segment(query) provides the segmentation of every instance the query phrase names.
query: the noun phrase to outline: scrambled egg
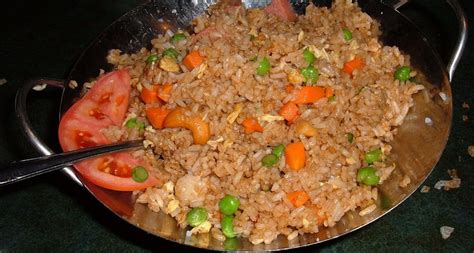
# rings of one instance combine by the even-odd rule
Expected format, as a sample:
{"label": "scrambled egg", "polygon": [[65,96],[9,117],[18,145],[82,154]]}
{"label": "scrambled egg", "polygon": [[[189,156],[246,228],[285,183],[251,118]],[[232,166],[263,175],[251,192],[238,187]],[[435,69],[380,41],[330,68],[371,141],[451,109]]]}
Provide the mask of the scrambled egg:
{"label": "scrambled egg", "polygon": [[238,116],[241,112],[243,108],[243,105],[240,103],[239,103],[235,105],[234,110],[234,111],[227,116],[227,120],[229,124],[232,124],[236,120]]}
{"label": "scrambled egg", "polygon": [[178,72],[180,71],[180,67],[179,66],[173,58],[169,57],[162,57],[164,58],[160,59],[159,65],[161,69],[162,69],[169,72]]}

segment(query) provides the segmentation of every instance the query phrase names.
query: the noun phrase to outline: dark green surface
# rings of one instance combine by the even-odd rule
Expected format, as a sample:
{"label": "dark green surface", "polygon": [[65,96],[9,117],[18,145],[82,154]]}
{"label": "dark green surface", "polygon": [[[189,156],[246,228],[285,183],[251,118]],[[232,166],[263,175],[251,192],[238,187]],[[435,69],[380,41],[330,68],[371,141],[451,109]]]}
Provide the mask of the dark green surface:
{"label": "dark green surface", "polygon": [[[462,180],[461,188],[449,192],[433,190],[426,194],[418,192],[389,214],[365,228],[338,239],[319,245],[303,249],[303,251],[343,252],[349,251],[370,252],[376,251],[457,252],[472,252],[474,248],[474,208],[473,189],[474,177],[473,158],[468,155],[467,147],[474,144],[474,80],[473,76],[474,62],[474,48],[470,42],[453,80],[454,107],[453,126],[449,141],[441,160],[425,183],[431,187],[440,179],[448,179],[447,169],[457,169]],[[0,86],[0,161],[3,165],[13,160],[31,157],[38,155],[25,140],[18,128],[13,110],[14,93],[29,78],[42,76],[58,78],[64,78],[74,62],[82,51],[105,27],[122,14],[139,4],[138,0],[106,1],[85,0],[81,1],[66,1],[54,0],[42,1],[0,1],[0,78],[6,78],[8,83]],[[163,250],[190,251],[191,249],[146,234],[120,220],[102,206],[89,194],[60,173],[54,173],[15,185],[0,188],[0,252],[28,252],[123,251],[154,251]],[[442,0],[415,0],[411,6],[404,8],[404,13],[415,19],[428,33],[445,60],[449,48],[453,46],[456,32],[454,17]],[[57,148],[56,131],[59,96],[58,91],[33,92],[29,104],[33,123],[42,137],[53,147]],[[474,2],[470,0],[461,0],[470,22],[474,22]],[[442,239],[438,229],[444,225],[455,227],[455,231],[447,241]],[[466,102],[471,106],[470,110],[462,109],[461,102]],[[469,121],[463,122],[462,115],[468,115]],[[474,36],[474,28],[470,33]]]}

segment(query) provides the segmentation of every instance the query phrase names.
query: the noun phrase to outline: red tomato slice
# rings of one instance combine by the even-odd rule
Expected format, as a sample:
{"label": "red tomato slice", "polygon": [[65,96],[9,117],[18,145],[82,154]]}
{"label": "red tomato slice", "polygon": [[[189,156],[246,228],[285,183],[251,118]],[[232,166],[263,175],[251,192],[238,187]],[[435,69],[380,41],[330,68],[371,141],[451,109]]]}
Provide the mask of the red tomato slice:
{"label": "red tomato slice", "polygon": [[[132,157],[131,153],[123,152],[83,161],[75,165],[82,175],[87,178],[90,182],[107,189],[119,191],[129,191],[143,189],[155,185],[159,182],[156,178],[150,175],[146,181],[142,182],[135,182],[131,177],[132,169],[136,166],[142,166],[146,168],[149,173],[150,171],[150,165]],[[115,175],[109,174],[114,173]]]}
{"label": "red tomato slice", "polygon": [[[130,92],[130,77],[127,71],[123,70],[117,70],[109,73],[100,78],[88,92],[88,93],[71,107],[64,115],[59,125],[59,139],[61,147],[66,151],[106,144],[111,143],[101,131],[110,126],[122,124],[127,110]],[[135,182],[131,177],[133,168],[139,165],[144,167],[150,172],[151,166],[143,161],[133,158],[131,154],[126,152],[122,152],[91,159],[85,160],[74,165],[78,172],[91,182],[101,187],[113,190],[122,191],[130,191],[143,189],[155,185],[159,182],[151,173],[145,182]]]}
{"label": "red tomato slice", "polygon": [[97,106],[96,110],[92,114],[102,115],[109,118],[115,125],[119,125],[123,122],[128,106],[128,102],[131,88],[130,81],[130,76],[126,70],[117,70],[109,73],[101,77],[84,97],[85,100],[89,100],[95,102]]}

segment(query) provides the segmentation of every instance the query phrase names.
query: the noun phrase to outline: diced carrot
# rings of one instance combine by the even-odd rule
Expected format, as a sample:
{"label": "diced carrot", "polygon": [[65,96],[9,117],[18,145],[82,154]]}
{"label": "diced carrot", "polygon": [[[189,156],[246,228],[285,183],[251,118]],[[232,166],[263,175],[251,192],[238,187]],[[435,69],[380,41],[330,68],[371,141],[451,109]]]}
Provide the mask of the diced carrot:
{"label": "diced carrot", "polygon": [[281,18],[286,21],[295,21],[297,17],[289,1],[290,0],[272,0],[270,4],[265,8],[265,11]]}
{"label": "diced carrot", "polygon": [[295,191],[287,194],[287,197],[292,204],[297,208],[303,206],[309,199],[309,198],[308,194],[304,191]]}
{"label": "diced carrot", "polygon": [[168,102],[171,96],[171,92],[173,87],[171,84],[163,84],[165,85],[160,86],[158,90],[157,95],[159,98],[165,102]]}
{"label": "diced carrot", "polygon": [[296,104],[292,102],[288,102],[281,107],[278,113],[282,116],[290,123],[294,122],[294,121],[298,116],[299,109],[297,105]]}
{"label": "diced carrot", "polygon": [[146,109],[146,114],[147,118],[150,123],[154,128],[161,129],[163,128],[163,124],[167,116],[171,111],[168,109],[160,107],[151,107]]}
{"label": "diced carrot", "polygon": [[294,143],[288,144],[285,149],[285,161],[286,163],[290,168],[291,169],[295,171],[299,171],[301,169],[305,166],[305,160],[306,158],[304,146],[302,142],[296,142]]}
{"label": "diced carrot", "polygon": [[285,90],[288,94],[289,93],[293,92],[294,88],[294,85],[290,84],[289,84],[285,86]]}
{"label": "diced carrot", "polygon": [[242,124],[245,129],[245,133],[248,134],[255,132],[263,132],[263,128],[258,122],[255,118],[251,117],[247,118],[242,122]]}
{"label": "diced carrot", "polygon": [[295,94],[295,98],[291,101],[297,104],[304,104],[313,103],[322,98],[325,97],[325,88],[317,86],[306,86],[298,90],[297,90]]}
{"label": "diced carrot", "polygon": [[157,91],[158,87],[159,86],[155,85],[150,89],[143,87],[140,96],[141,99],[144,103],[149,104],[154,103],[160,101],[158,100]]}
{"label": "diced carrot", "polygon": [[334,89],[330,87],[326,87],[325,90],[325,95],[326,97],[330,97],[334,95]]}
{"label": "diced carrot", "polygon": [[356,69],[361,69],[364,65],[363,59],[357,56],[354,59],[349,61],[344,64],[343,69],[344,72],[349,74],[352,75],[353,71]]}
{"label": "diced carrot", "polygon": [[202,57],[198,51],[191,51],[189,54],[184,57],[183,62],[187,69],[191,71],[193,69],[198,66],[203,62],[203,58]]}

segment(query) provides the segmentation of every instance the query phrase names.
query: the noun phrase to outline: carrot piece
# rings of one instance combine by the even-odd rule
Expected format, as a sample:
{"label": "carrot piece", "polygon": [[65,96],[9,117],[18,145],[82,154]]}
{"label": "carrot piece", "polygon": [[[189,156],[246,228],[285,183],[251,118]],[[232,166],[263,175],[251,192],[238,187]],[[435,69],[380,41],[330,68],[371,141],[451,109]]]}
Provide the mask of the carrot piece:
{"label": "carrot piece", "polygon": [[354,59],[349,61],[344,64],[343,69],[344,72],[349,74],[352,75],[353,71],[356,69],[360,69],[364,66],[364,62],[363,62],[362,58],[356,56]]}
{"label": "carrot piece", "polygon": [[145,103],[148,104],[154,103],[159,101],[157,95],[157,91],[158,87],[159,86],[155,85],[151,88],[153,89],[149,89],[145,87],[143,87],[140,95],[141,100]]}
{"label": "carrot piece", "polygon": [[330,97],[334,95],[334,89],[330,87],[326,87],[328,88],[325,88],[325,97]]}
{"label": "carrot piece", "polygon": [[251,117],[247,118],[242,122],[242,124],[245,129],[245,133],[248,134],[255,132],[263,132],[263,128],[258,122],[255,118]]}
{"label": "carrot piece", "polygon": [[190,71],[201,64],[203,62],[203,58],[202,57],[198,51],[192,51],[187,55],[185,56],[182,62],[186,67]]}
{"label": "carrot piece", "polygon": [[304,191],[295,191],[287,194],[287,197],[292,204],[297,208],[303,206],[309,199],[309,198],[308,194]]}
{"label": "carrot piece", "polygon": [[157,93],[158,98],[159,98],[165,102],[168,102],[171,96],[171,92],[173,87],[171,84],[165,84],[161,86],[160,86]]}
{"label": "carrot piece", "polygon": [[294,143],[288,144],[285,149],[285,161],[286,163],[290,168],[291,169],[295,171],[299,171],[301,169],[305,166],[305,159],[306,159],[304,146],[302,142],[296,142]]}
{"label": "carrot piece", "polygon": [[306,86],[301,89],[297,91],[296,90],[295,98],[291,101],[297,104],[304,104],[313,103],[322,98],[325,97],[325,90],[323,87],[315,86]]}
{"label": "carrot piece", "polygon": [[288,102],[281,107],[278,113],[282,116],[290,123],[294,122],[294,121],[298,116],[299,109],[297,105],[296,104],[292,102]]}
{"label": "carrot piece", "polygon": [[154,128],[161,129],[163,128],[163,124],[167,116],[171,111],[168,109],[160,107],[151,107],[146,109],[146,115],[148,120]]}
{"label": "carrot piece", "polygon": [[285,86],[285,90],[288,94],[289,93],[293,92],[294,88],[294,85],[290,84],[289,84]]}
{"label": "carrot piece", "polygon": [[297,17],[289,1],[287,0],[272,0],[270,4],[265,8],[265,12],[273,14],[277,16],[286,21],[295,21]]}

